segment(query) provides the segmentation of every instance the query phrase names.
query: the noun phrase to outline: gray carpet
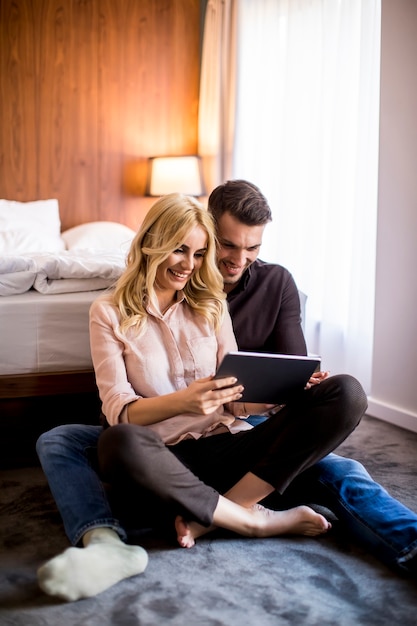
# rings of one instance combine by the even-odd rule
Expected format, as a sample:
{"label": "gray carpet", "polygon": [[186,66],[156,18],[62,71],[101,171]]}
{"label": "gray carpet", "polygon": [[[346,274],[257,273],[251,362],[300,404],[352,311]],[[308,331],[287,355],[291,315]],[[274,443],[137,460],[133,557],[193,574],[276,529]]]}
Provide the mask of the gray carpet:
{"label": "gray carpet", "polygon": [[[57,601],[44,595],[36,585],[36,569],[42,562],[66,548],[68,544],[55,506],[40,467],[2,471],[0,475],[0,625],[5,626],[74,626],[157,626],[161,625],[220,626],[269,626],[292,625],[296,626],[417,625],[417,582],[405,579],[391,571],[336,530],[321,538],[242,539],[226,533],[201,538],[195,547],[189,550],[178,548],[158,537],[146,535],[140,541],[149,551],[150,561],[145,573],[122,582],[96,597],[71,603]],[[417,435],[366,416],[359,427],[339,449],[341,454],[361,460],[375,478],[413,510],[417,510],[416,478],[417,470]]]}

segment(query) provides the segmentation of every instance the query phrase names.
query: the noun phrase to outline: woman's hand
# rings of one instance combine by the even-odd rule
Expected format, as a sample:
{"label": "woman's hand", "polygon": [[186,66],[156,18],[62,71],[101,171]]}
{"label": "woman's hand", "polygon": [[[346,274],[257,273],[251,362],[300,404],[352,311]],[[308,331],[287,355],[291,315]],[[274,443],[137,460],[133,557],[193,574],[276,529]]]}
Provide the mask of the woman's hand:
{"label": "woman's hand", "polygon": [[176,392],[183,395],[182,399],[184,403],[184,412],[191,412],[205,415],[209,415],[225,404],[231,402],[237,401],[242,397],[243,386],[237,383],[236,377],[230,377],[218,379],[211,377],[208,377],[192,382],[186,389]]}
{"label": "woman's hand", "polygon": [[148,425],[157,423],[183,413],[194,413],[202,415],[210,415],[223,405],[240,399],[244,387],[240,384],[236,384],[237,380],[234,376],[221,379],[215,379],[211,376],[192,382],[188,387],[165,395],[139,399],[129,404],[128,409],[128,422],[143,425]]}
{"label": "woman's hand", "polygon": [[320,371],[318,372],[314,372],[306,385],[305,389],[310,389],[312,386],[317,385],[324,380],[330,376],[330,372],[328,371]]}

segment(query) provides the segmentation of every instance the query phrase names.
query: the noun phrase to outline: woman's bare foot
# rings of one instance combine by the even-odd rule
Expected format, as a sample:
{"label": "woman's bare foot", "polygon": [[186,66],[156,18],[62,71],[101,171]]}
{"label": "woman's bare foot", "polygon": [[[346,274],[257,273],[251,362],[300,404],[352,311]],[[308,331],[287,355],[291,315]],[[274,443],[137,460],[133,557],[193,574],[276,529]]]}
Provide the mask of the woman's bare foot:
{"label": "woman's bare foot", "polygon": [[[244,536],[261,537],[266,537],[293,534],[297,535],[312,536],[323,534],[331,528],[330,522],[322,515],[307,506],[299,506],[285,511],[276,511],[266,508],[256,503],[249,509],[243,509],[249,517],[249,525],[247,520],[237,523],[224,524],[224,527]],[[178,542],[181,547],[190,548],[194,546],[197,538],[213,530],[215,526],[207,528],[195,522],[187,522],[183,517],[178,516],[175,521]]]}
{"label": "woman's bare foot", "polygon": [[314,536],[322,534],[328,531],[331,527],[330,522],[322,515],[316,512],[311,508],[304,505],[281,511],[276,511],[266,508],[256,503],[252,508],[252,510],[258,518],[259,525],[255,530],[255,536],[262,537],[291,534],[309,536]]}
{"label": "woman's bare foot", "polygon": [[214,525],[208,528],[201,525],[196,522],[187,522],[182,516],[177,516],[175,522],[175,526],[177,534],[177,540],[180,546],[186,548],[192,548],[195,544],[195,539],[215,529]]}

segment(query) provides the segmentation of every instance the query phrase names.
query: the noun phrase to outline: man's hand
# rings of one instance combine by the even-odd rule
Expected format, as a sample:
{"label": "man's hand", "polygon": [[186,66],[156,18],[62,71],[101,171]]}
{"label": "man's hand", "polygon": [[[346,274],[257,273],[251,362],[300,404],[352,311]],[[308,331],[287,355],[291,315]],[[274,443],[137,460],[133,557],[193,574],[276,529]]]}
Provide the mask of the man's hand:
{"label": "man's hand", "polygon": [[320,382],[324,380],[330,376],[330,372],[328,371],[321,371],[319,372],[314,372],[306,385],[305,389],[310,389],[313,385],[317,385],[321,383]]}

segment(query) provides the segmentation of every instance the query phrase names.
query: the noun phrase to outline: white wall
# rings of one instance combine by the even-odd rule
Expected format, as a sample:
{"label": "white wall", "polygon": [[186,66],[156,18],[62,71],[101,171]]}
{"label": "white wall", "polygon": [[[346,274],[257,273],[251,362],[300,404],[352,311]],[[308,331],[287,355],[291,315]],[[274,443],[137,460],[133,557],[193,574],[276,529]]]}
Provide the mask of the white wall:
{"label": "white wall", "polygon": [[368,414],[417,432],[417,0],[382,0],[381,65],[380,149],[375,314],[373,366],[371,390]]}

